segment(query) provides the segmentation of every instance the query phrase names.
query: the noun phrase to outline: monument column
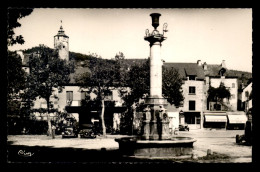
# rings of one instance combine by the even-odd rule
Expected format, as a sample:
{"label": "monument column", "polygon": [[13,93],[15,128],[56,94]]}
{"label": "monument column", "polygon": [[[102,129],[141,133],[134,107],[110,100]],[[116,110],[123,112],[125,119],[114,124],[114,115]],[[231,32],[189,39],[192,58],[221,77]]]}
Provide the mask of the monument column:
{"label": "monument column", "polygon": [[161,98],[162,92],[162,64],[160,51],[161,47],[161,42],[157,41],[159,42],[153,42],[150,48],[150,96],[153,97],[157,97]]}
{"label": "monument column", "polygon": [[[167,38],[163,36],[166,31],[167,24],[164,24],[163,35],[162,33],[161,35],[157,29],[159,25],[159,17],[162,15],[158,13],[153,13],[149,15],[152,17],[152,25],[154,29],[151,34],[147,28],[146,32],[146,36],[143,38],[150,43],[150,95],[149,97],[145,99],[145,104],[150,106],[151,110],[150,131],[149,139],[152,140],[164,139],[167,138],[169,132],[164,130],[162,131],[162,123],[160,115],[160,111],[162,107],[166,108],[167,106],[167,100],[162,97],[162,69],[161,48],[161,42],[162,42]],[[147,138],[147,135],[144,137],[142,138]],[[149,121],[145,121],[146,124]],[[162,136],[163,133],[163,138]]]}

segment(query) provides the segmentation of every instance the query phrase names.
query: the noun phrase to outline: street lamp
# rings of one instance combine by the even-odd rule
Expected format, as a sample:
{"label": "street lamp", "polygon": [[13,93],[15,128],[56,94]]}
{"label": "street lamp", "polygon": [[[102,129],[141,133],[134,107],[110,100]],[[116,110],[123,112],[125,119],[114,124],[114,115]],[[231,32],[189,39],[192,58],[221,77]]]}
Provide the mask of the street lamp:
{"label": "street lamp", "polygon": [[154,27],[155,31],[159,25],[159,17],[162,15],[158,13],[153,13],[149,15],[152,17],[152,26]]}
{"label": "street lamp", "polygon": [[166,23],[164,23],[163,28],[163,34],[160,34],[158,30],[157,29],[158,25],[159,27],[159,17],[162,15],[158,13],[154,13],[150,14],[150,15],[152,19],[152,27],[153,25],[154,29],[151,34],[150,32],[149,34],[149,29],[146,29],[145,32],[145,40],[149,41],[150,42],[154,42],[151,40],[156,39],[160,40],[160,42],[161,42],[167,38],[165,37],[164,36],[164,32],[165,32],[169,31],[167,29],[168,24]]}

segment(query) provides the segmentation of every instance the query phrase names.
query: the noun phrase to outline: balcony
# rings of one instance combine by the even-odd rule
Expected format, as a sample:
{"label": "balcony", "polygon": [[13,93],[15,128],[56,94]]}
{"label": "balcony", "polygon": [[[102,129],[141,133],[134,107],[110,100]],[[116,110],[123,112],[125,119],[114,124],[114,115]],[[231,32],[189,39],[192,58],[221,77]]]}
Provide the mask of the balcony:
{"label": "balcony", "polygon": [[65,108],[67,112],[72,113],[79,113],[81,109],[81,100],[71,100],[73,101],[67,100]]}
{"label": "balcony", "polygon": [[73,101],[67,100],[66,105],[67,106],[77,107],[81,106],[81,100],[71,100]]}

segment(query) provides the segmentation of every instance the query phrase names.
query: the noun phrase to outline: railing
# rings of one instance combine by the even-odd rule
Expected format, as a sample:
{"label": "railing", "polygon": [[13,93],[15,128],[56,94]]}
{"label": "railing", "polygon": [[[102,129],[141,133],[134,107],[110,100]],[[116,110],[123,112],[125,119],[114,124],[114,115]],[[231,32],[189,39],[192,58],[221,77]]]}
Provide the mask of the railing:
{"label": "railing", "polygon": [[72,100],[67,100],[67,101],[66,105],[69,106],[81,106],[81,100],[74,100],[70,101]]}

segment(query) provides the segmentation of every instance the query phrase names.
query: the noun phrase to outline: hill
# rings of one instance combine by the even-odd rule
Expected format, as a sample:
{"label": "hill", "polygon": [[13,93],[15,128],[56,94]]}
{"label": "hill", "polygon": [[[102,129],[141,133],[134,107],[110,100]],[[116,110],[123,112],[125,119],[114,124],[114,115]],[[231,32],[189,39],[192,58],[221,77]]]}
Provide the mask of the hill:
{"label": "hill", "polygon": [[[76,68],[82,68],[87,67],[85,68],[90,68],[98,64],[106,65],[110,65],[110,66],[115,64],[115,60],[113,59],[104,59],[100,56],[94,53],[88,55],[70,51],[69,54],[69,59],[73,61],[74,61],[75,67]],[[226,73],[228,77],[237,77],[238,79],[238,85],[241,85],[242,81],[246,86],[252,79],[252,73],[248,72],[230,69],[228,69]],[[121,67],[125,68],[130,69],[132,65],[139,64],[139,65],[145,62],[148,59],[123,59],[125,60],[121,60],[120,65],[121,63]],[[208,64],[208,69],[211,77],[212,76],[217,75],[219,67],[219,65],[214,65]],[[34,48],[24,50],[23,52],[27,54],[34,52],[36,52],[39,50],[39,46],[37,47],[32,47]]]}

